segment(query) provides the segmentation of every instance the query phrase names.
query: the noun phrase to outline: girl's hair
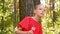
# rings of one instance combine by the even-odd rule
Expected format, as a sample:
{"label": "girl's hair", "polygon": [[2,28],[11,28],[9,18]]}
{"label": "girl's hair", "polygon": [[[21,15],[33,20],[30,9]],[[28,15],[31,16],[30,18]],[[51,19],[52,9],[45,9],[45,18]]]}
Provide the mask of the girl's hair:
{"label": "girl's hair", "polygon": [[34,0],[33,2],[34,4],[33,9],[36,9],[36,6],[41,4],[40,1],[41,0]]}

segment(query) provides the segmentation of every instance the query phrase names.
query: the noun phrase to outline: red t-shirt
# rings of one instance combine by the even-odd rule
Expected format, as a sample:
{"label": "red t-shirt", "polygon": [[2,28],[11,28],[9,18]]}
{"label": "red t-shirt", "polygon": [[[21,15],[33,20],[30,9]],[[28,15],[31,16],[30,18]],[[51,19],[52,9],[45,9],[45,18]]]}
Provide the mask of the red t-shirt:
{"label": "red t-shirt", "polygon": [[35,21],[32,17],[26,17],[18,24],[18,28],[22,27],[23,29],[23,31],[28,31],[32,29],[33,30],[33,34],[43,34],[42,31],[42,26],[39,22]]}

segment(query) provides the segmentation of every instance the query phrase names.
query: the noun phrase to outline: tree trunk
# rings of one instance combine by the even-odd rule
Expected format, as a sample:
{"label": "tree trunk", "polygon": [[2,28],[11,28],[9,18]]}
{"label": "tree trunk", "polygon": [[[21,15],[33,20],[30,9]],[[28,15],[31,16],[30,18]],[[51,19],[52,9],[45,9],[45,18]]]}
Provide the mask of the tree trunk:
{"label": "tree trunk", "polygon": [[26,16],[32,16],[33,15],[33,11],[34,3],[40,3],[40,0],[19,0],[19,5],[20,17],[20,21]]}

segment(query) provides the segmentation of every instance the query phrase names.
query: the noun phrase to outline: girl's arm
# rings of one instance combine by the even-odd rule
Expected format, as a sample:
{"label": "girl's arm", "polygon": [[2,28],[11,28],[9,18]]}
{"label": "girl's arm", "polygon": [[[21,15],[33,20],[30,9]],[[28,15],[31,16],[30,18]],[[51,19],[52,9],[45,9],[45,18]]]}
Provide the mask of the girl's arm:
{"label": "girl's arm", "polygon": [[16,34],[33,34],[33,31],[32,30],[28,31],[22,31],[22,28],[16,30]]}

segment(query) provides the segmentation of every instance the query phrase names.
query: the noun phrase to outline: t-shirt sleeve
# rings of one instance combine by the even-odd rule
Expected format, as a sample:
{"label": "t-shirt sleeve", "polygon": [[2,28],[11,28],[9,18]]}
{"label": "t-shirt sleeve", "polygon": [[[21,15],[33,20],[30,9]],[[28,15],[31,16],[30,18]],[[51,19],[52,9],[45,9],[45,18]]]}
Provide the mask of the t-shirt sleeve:
{"label": "t-shirt sleeve", "polygon": [[18,25],[18,28],[22,28],[21,27],[27,30],[29,29],[29,18],[28,17],[24,18]]}

